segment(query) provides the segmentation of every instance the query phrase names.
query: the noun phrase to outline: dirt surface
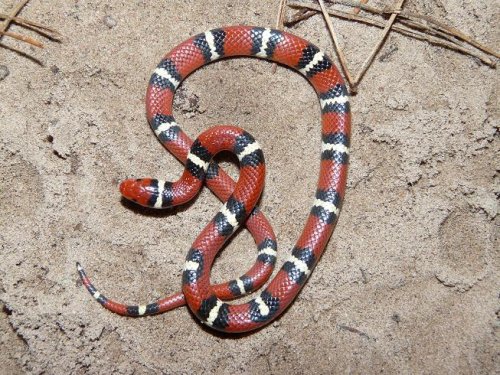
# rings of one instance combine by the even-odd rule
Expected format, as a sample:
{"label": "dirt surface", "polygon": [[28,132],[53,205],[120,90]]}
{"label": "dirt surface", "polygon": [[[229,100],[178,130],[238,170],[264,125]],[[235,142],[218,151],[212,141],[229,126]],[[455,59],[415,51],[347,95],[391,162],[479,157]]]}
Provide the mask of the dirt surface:
{"label": "dirt surface", "polygon": [[[121,201],[117,185],[123,178],[153,176],[175,181],[183,167],[161,147],[147,125],[144,112],[145,91],[151,72],[164,53],[193,34],[228,24],[274,25],[278,1],[237,0],[197,1],[31,1],[20,15],[52,26],[65,36],[63,44],[48,42],[43,51],[5,39],[3,43],[21,48],[44,64],[0,48],[0,305],[0,373],[66,374],[99,373],[135,374],[156,373],[254,373],[295,374],[366,373],[485,374],[499,371],[499,216],[498,72],[467,56],[392,33],[352,100],[354,124],[348,193],[339,224],[322,260],[292,307],[277,321],[252,335],[222,336],[202,327],[186,308],[143,319],[122,318],[103,309],[93,300],[78,280],[74,262],[80,260],[104,295],[129,303],[146,303],[178,290],[185,255],[196,235],[217,210],[220,204],[206,188],[193,204],[175,211],[153,214]],[[215,63],[194,73],[182,86],[176,100],[176,118],[191,137],[214,124],[231,123],[245,128],[258,139],[266,155],[268,173],[261,208],[273,224],[279,243],[278,267],[295,242],[305,222],[315,190],[320,139],[319,104],[312,89],[300,75],[280,66],[273,75],[270,63],[250,58]],[[420,0],[408,2],[409,9],[445,20],[490,46],[500,46],[498,1]],[[212,273],[214,282],[234,278],[252,265],[256,250],[250,235],[243,230],[221,254]],[[352,70],[358,70],[381,31],[352,23],[335,21]],[[316,16],[290,30],[334,54],[322,18]],[[11,9],[14,0],[1,1],[0,11]],[[224,165],[237,177],[237,168],[227,161]]]}

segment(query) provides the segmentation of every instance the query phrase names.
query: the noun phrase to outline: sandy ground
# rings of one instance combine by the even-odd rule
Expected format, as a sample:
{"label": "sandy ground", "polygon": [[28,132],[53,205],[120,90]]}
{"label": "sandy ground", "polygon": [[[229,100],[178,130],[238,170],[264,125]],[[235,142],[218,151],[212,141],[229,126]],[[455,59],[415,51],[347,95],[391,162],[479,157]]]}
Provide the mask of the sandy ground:
{"label": "sandy ground", "polygon": [[[97,373],[137,374],[154,373],[251,373],[297,374],[364,373],[485,374],[499,371],[499,217],[498,72],[458,53],[392,34],[352,101],[354,121],[348,194],[338,227],[321,262],[292,307],[278,321],[251,335],[232,337],[216,334],[202,327],[184,307],[163,315],[139,319],[123,318],[102,309],[80,284],[74,262],[81,261],[99,288],[108,296],[129,303],[146,303],[178,290],[184,257],[196,235],[217,210],[220,204],[206,188],[194,203],[177,211],[153,214],[121,202],[117,182],[127,177],[154,176],[174,180],[182,173],[181,165],[163,150],[148,127],[144,113],[145,89],[152,70],[164,53],[193,34],[231,23],[273,26],[278,1],[237,0],[197,1],[31,1],[21,15],[52,26],[66,36],[63,44],[48,42],[45,50],[36,50],[6,39],[4,43],[20,47],[43,65],[0,48],[0,199],[1,214],[0,231],[0,373],[68,374]],[[280,66],[273,76],[270,63],[247,58],[216,63],[193,74],[182,86],[176,102],[176,118],[193,138],[208,126],[231,122],[247,129],[263,146],[268,165],[267,186],[260,206],[274,226],[279,242],[278,266],[299,235],[313,197],[319,164],[319,105],[314,92],[300,75]],[[498,47],[500,39],[498,1],[418,0],[408,3],[411,10],[443,19],[489,45]],[[250,235],[243,230],[222,253],[213,271],[213,281],[235,278],[253,263],[256,250]],[[347,56],[354,71],[358,70],[380,31],[336,20]],[[317,16],[289,30],[333,52],[321,17]],[[1,1],[2,11],[11,8],[13,0]],[[224,163],[235,177],[238,171],[231,163]]]}

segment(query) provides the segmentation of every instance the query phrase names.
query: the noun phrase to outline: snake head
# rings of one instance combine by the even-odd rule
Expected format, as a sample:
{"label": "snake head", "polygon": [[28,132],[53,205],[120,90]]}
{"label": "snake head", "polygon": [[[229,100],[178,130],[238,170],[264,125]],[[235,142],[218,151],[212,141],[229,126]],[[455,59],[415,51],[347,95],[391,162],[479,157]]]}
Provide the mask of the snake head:
{"label": "snake head", "polygon": [[166,208],[171,206],[171,202],[165,199],[165,191],[168,187],[169,183],[149,178],[143,178],[141,179],[128,179],[123,181],[120,185],[120,191],[123,197],[138,204],[145,207],[156,208]]}

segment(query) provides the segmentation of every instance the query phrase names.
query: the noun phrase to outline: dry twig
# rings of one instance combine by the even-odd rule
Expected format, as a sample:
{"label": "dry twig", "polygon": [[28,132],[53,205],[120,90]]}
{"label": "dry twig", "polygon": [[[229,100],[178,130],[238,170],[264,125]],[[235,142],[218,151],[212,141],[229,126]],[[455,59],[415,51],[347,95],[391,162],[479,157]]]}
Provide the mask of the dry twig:
{"label": "dry twig", "polygon": [[[398,14],[397,22],[402,25],[393,24],[392,30],[407,36],[411,37],[450,49],[464,53],[479,59],[484,63],[492,67],[496,66],[495,62],[483,55],[467,48],[458,43],[454,37],[458,38],[481,50],[494,56],[500,58],[498,54],[457,30],[444,25],[446,28],[442,27],[443,31],[437,30],[431,26],[443,23],[425,16],[421,16],[402,11]],[[314,4],[310,4],[293,2],[289,2],[288,5],[293,8],[298,9],[298,11],[285,25],[294,24],[315,14],[321,12],[321,8]],[[332,16],[383,28],[385,27],[385,23],[378,20],[355,14],[329,9],[328,14]],[[355,7],[360,7],[362,10],[379,15],[385,15],[388,11],[387,9],[381,10],[361,3],[357,1],[343,0],[337,0],[334,2],[344,5]],[[446,34],[445,29],[448,32],[454,31],[452,35]]]}
{"label": "dry twig", "polygon": [[0,25],[0,30],[1,32],[5,32],[9,26],[13,19],[13,18],[17,16],[17,15],[28,2],[30,0],[22,0],[18,5],[14,7],[11,14],[5,18],[5,19]]}
{"label": "dry twig", "polygon": [[[287,0],[281,0],[280,2],[277,19],[276,22],[276,29],[281,30],[283,30],[284,26],[284,17],[286,4]],[[273,63],[272,67],[272,71],[273,75],[275,73],[277,68],[277,64]]]}
{"label": "dry twig", "polygon": [[401,21],[406,24],[417,26],[421,27],[419,21],[424,21],[433,26],[428,28],[434,30],[435,30],[437,34],[444,37],[444,35],[450,35],[459,39],[468,44],[469,44],[487,54],[500,58],[500,54],[494,51],[488,47],[481,44],[475,40],[471,37],[463,33],[457,29],[447,25],[431,17],[423,15],[419,15],[412,13],[403,13],[399,15],[409,21]]}
{"label": "dry twig", "polygon": [[373,61],[376,55],[379,51],[383,44],[384,44],[388,34],[392,27],[395,20],[403,5],[405,0],[399,0],[397,4],[396,10],[391,15],[383,31],[383,33],[379,41],[375,46],[367,59],[364,63],[361,69],[354,82],[355,87],[359,83],[365,73]]}
{"label": "dry twig", "polygon": [[15,33],[6,31],[0,31],[0,36],[8,36],[13,38],[27,43],[36,47],[42,48],[44,47],[42,43],[30,37]]}
{"label": "dry twig", "polygon": [[[3,19],[0,23],[0,39],[4,36],[11,37],[39,48],[43,48],[45,46],[40,42],[31,37],[12,32],[7,31],[11,23],[15,23],[24,27],[28,28],[49,39],[59,41],[61,40],[61,34],[54,30],[37,22],[27,20],[16,16],[30,0],[21,0],[13,9],[10,14],[4,14],[0,13],[0,20]],[[0,46],[11,50],[26,56],[26,54],[16,48],[4,45],[0,42]]]}
{"label": "dry twig", "polygon": [[6,14],[0,13],[0,19],[6,19],[10,18],[12,22],[30,29],[47,38],[53,40],[58,41],[62,41],[62,35],[55,30],[49,27],[39,23],[19,17],[11,17]]}
{"label": "dry twig", "polygon": [[[425,29],[431,29],[438,30],[440,29],[447,34],[454,36],[488,54],[495,56],[496,58],[500,58],[500,55],[489,48],[483,45],[454,27],[449,26],[438,20],[432,17],[424,15],[421,15],[404,10],[400,10],[398,14],[401,23],[405,24],[404,18],[405,19],[416,22],[410,25],[416,25]],[[325,0],[332,4],[339,4],[358,8],[371,13],[383,16],[384,15],[391,14],[397,10],[397,9],[389,7],[382,9],[366,5],[363,0],[359,1],[355,0]],[[428,27],[426,24],[433,25]]]}
{"label": "dry twig", "polygon": [[349,71],[347,65],[347,61],[343,52],[339,44],[337,36],[334,30],[333,25],[325,7],[323,0],[318,0],[322,12],[326,23],[330,33],[336,50],[339,58],[340,63],[350,87],[355,92],[355,84]]}

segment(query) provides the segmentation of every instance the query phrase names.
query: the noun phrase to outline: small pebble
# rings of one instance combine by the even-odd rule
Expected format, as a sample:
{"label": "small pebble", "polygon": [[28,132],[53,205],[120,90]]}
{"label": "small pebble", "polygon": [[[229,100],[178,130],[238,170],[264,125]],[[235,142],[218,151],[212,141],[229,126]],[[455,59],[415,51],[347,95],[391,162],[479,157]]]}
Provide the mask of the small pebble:
{"label": "small pebble", "polygon": [[391,317],[391,318],[394,322],[399,323],[401,322],[401,318],[399,314],[398,313],[394,313]]}
{"label": "small pebble", "polygon": [[7,66],[3,65],[0,65],[0,81],[3,81],[10,73],[10,72]]}
{"label": "small pebble", "polygon": [[110,16],[105,16],[103,20],[104,24],[110,29],[116,26],[117,24],[116,20]]}

